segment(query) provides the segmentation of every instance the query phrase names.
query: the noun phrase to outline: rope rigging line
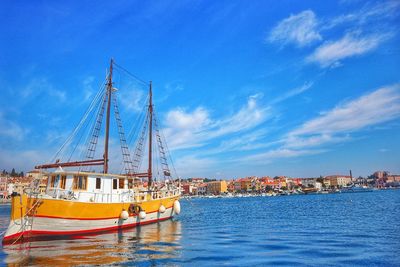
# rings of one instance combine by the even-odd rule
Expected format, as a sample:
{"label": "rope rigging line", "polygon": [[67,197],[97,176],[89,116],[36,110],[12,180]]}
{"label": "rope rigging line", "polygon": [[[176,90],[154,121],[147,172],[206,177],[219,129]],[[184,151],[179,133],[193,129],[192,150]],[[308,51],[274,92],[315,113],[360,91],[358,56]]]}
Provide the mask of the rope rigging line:
{"label": "rope rigging line", "polygon": [[[128,135],[128,144],[131,144],[133,139],[139,132],[142,127],[143,123],[143,121],[145,118],[147,114],[148,113],[144,111],[147,107],[147,105],[143,105],[141,112],[139,114],[139,118],[135,121],[137,121],[131,129]],[[148,100],[148,97],[147,97],[145,102],[149,101]]]}
{"label": "rope rigging line", "polygon": [[166,179],[166,176],[170,176],[170,170],[168,164],[168,162],[164,148],[163,141],[161,137],[160,128],[159,130],[158,123],[155,108],[154,109],[154,122],[156,138],[158,151],[159,151],[159,159],[161,168],[162,168],[164,179]]}
{"label": "rope rigging line", "polygon": [[104,115],[105,107],[108,101],[107,97],[109,92],[105,91],[103,95],[102,101],[100,101],[101,105],[99,103],[98,109],[96,113],[95,120],[95,122],[90,130],[90,133],[87,138],[85,143],[86,151],[86,159],[93,159],[94,157],[100,133]]}
{"label": "rope rigging line", "polygon": [[104,84],[97,93],[96,95],[85,112],[81,120],[80,121],[70,134],[65,141],[58,150],[53,157],[50,162],[54,162],[63,150],[66,145],[70,143],[85,122],[88,116],[94,107],[97,102],[99,97],[100,97],[104,87]]}
{"label": "rope rigging line", "polygon": [[[127,145],[128,147],[131,146],[133,138],[134,139],[134,140],[138,141],[140,139],[138,138],[134,138],[135,137],[139,134],[140,130],[141,129],[145,126],[144,125],[146,118],[146,113],[144,112],[145,106],[142,108],[142,112],[140,112],[135,124],[134,125],[131,129],[128,135],[127,141]],[[136,166],[132,163],[135,162],[135,155],[136,151],[135,149],[133,156],[131,154],[132,167],[133,167],[132,171],[133,173],[138,172],[137,168],[134,167]],[[121,174],[122,172],[123,166],[120,171]],[[136,150],[136,146],[137,145],[133,146]]]}
{"label": "rope rigging line", "polygon": [[168,145],[166,141],[166,139],[162,130],[160,128],[160,134],[162,139],[164,139],[165,149],[166,147],[166,153],[169,157],[173,170],[175,174],[178,179],[178,181],[180,180],[179,176],[175,168],[173,159],[172,158]]}
{"label": "rope rigging line", "polygon": [[[97,116],[97,115],[93,116],[91,116],[90,119],[86,125],[85,130],[86,131],[82,131],[81,137],[79,139],[76,146],[75,147],[73,153],[80,143],[84,134],[86,133],[87,134],[84,142],[82,143],[85,144],[86,144],[90,141],[88,141],[91,135],[89,134],[91,131],[91,129],[87,130],[90,125],[94,125],[94,121],[96,120]],[[103,102],[103,98],[99,100],[95,108],[93,113],[96,114],[98,114],[101,105],[99,104]],[[86,156],[84,155],[86,150],[81,148],[80,153],[79,159],[82,159]],[[71,152],[71,156],[72,158],[72,154]],[[83,146],[86,147],[86,146],[87,145]]]}
{"label": "rope rigging line", "polygon": [[123,158],[123,164],[125,168],[126,173],[128,174],[132,172],[133,170],[133,166],[131,158],[131,155],[127,144],[121,118],[120,117],[117,98],[116,96],[116,92],[114,92],[113,95],[114,116],[117,124],[119,137],[120,141],[121,150]]}
{"label": "rope rigging line", "polygon": [[133,74],[121,66],[114,62],[114,66],[115,66],[119,69],[123,71],[127,74],[129,75],[138,81],[142,83],[147,86],[149,83],[145,81],[137,76]]}
{"label": "rope rigging line", "polygon": [[[89,125],[95,125],[91,123],[96,119],[98,115],[94,116],[91,116],[89,120],[87,121],[86,125],[85,130],[83,130],[79,139],[70,156],[70,159],[80,143],[81,140],[86,131],[85,131]],[[98,99],[98,100],[95,107],[93,108],[93,112],[94,114],[98,114],[101,107],[100,103],[101,104],[103,102],[104,98],[104,91],[103,93],[103,97]],[[89,132],[91,132],[90,128],[87,136],[84,143],[87,144],[88,142],[89,136],[90,138]],[[83,156],[85,150],[82,149],[81,152],[80,157],[78,158],[82,159],[84,158],[84,154]]]}

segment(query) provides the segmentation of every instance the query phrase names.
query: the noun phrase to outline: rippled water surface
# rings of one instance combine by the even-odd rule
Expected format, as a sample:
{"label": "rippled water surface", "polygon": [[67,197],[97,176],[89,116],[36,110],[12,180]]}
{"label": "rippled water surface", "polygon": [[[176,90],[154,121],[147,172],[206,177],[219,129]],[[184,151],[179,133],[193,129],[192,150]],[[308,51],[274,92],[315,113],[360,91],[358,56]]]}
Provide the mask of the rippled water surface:
{"label": "rippled water surface", "polygon": [[[2,264],[41,265],[112,265],[161,266],[200,266],[209,265],[248,266],[283,265],[310,266],[314,265],[335,266],[339,265],[354,266],[400,266],[400,189],[365,193],[238,198],[221,198],[181,200],[182,214],[176,219],[123,231],[97,235],[75,237],[74,239],[40,241],[11,246],[2,247],[0,254]],[[10,205],[0,205],[0,227],[2,231],[7,228]]]}

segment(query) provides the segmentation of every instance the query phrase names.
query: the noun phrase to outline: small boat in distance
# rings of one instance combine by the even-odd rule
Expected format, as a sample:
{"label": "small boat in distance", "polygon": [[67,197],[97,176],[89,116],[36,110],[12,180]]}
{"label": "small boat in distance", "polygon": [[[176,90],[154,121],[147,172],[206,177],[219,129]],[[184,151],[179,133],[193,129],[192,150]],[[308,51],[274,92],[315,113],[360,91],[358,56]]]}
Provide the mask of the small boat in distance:
{"label": "small boat in distance", "polygon": [[[3,244],[7,244],[51,236],[65,236],[100,232],[138,226],[168,219],[180,213],[180,179],[172,179],[167,159],[168,150],[158,127],[154,112],[154,107],[152,99],[152,84],[146,82],[149,92],[145,107],[145,115],[138,125],[137,138],[135,145],[134,153],[132,157],[123,128],[118,107],[117,92],[113,85],[113,71],[114,67],[127,71],[118,65],[111,59],[110,67],[105,82],[80,122],[58,152],[52,163],[35,166],[41,173],[42,177],[47,178],[47,187],[44,193],[39,191],[39,179],[34,180],[29,188],[25,189],[23,194],[12,194],[10,223],[3,239]],[[113,107],[122,153],[122,162],[125,172],[116,174],[109,173],[109,155],[110,121],[112,107]],[[58,153],[70,144],[72,139],[76,138],[82,141],[82,137],[77,134],[82,130],[88,133],[85,146],[77,146],[72,149],[72,153],[80,150],[82,160],[71,161],[71,155],[64,162],[57,158]],[[102,129],[104,133],[104,150],[101,158],[95,157],[96,148]],[[159,179],[155,180],[153,170],[154,150],[158,152],[157,159],[161,166],[158,170]],[[147,161],[147,168],[144,172],[140,171],[141,161]],[[90,127],[90,111],[95,115],[93,122]],[[105,127],[102,127],[103,119],[105,113]],[[153,148],[153,142],[157,144],[157,150]],[[102,171],[95,171],[100,167]]]}
{"label": "small boat in distance", "polygon": [[341,188],[340,191],[342,193],[357,193],[370,192],[374,191],[371,188],[364,186],[363,187],[359,186],[351,185],[353,186],[345,187]]}

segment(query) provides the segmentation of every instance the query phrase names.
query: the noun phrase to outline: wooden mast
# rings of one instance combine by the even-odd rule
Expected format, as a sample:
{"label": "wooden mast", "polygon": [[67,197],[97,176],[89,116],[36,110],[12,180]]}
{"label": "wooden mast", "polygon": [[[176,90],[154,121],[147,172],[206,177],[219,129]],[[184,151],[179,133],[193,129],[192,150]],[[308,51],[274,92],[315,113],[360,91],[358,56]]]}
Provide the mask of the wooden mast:
{"label": "wooden mast", "polygon": [[152,184],[152,119],[153,113],[152,94],[152,83],[150,80],[149,91],[149,146],[148,165],[148,188],[150,188]]}
{"label": "wooden mast", "polygon": [[104,162],[103,173],[108,173],[108,152],[109,134],[110,114],[110,108],[111,100],[112,88],[113,82],[112,84],[113,64],[113,60],[112,57],[110,63],[110,67],[107,85],[107,99],[108,97],[107,104],[106,123],[105,135],[104,150],[104,156],[103,154]]}

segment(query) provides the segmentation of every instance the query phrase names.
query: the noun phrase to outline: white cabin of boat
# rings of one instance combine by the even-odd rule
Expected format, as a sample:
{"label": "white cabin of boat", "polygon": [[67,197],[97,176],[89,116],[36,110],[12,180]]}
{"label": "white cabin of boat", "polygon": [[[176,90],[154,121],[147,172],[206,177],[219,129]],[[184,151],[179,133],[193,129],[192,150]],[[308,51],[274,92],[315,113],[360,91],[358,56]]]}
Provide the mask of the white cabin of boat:
{"label": "white cabin of boat", "polygon": [[146,185],[141,182],[139,178],[123,175],[97,173],[93,172],[85,172],[57,170],[53,173],[48,174],[48,178],[46,194],[42,197],[57,199],[73,200],[81,202],[112,203],[138,202],[164,198],[179,195],[179,190],[171,191],[167,187],[154,191],[149,191]]}

